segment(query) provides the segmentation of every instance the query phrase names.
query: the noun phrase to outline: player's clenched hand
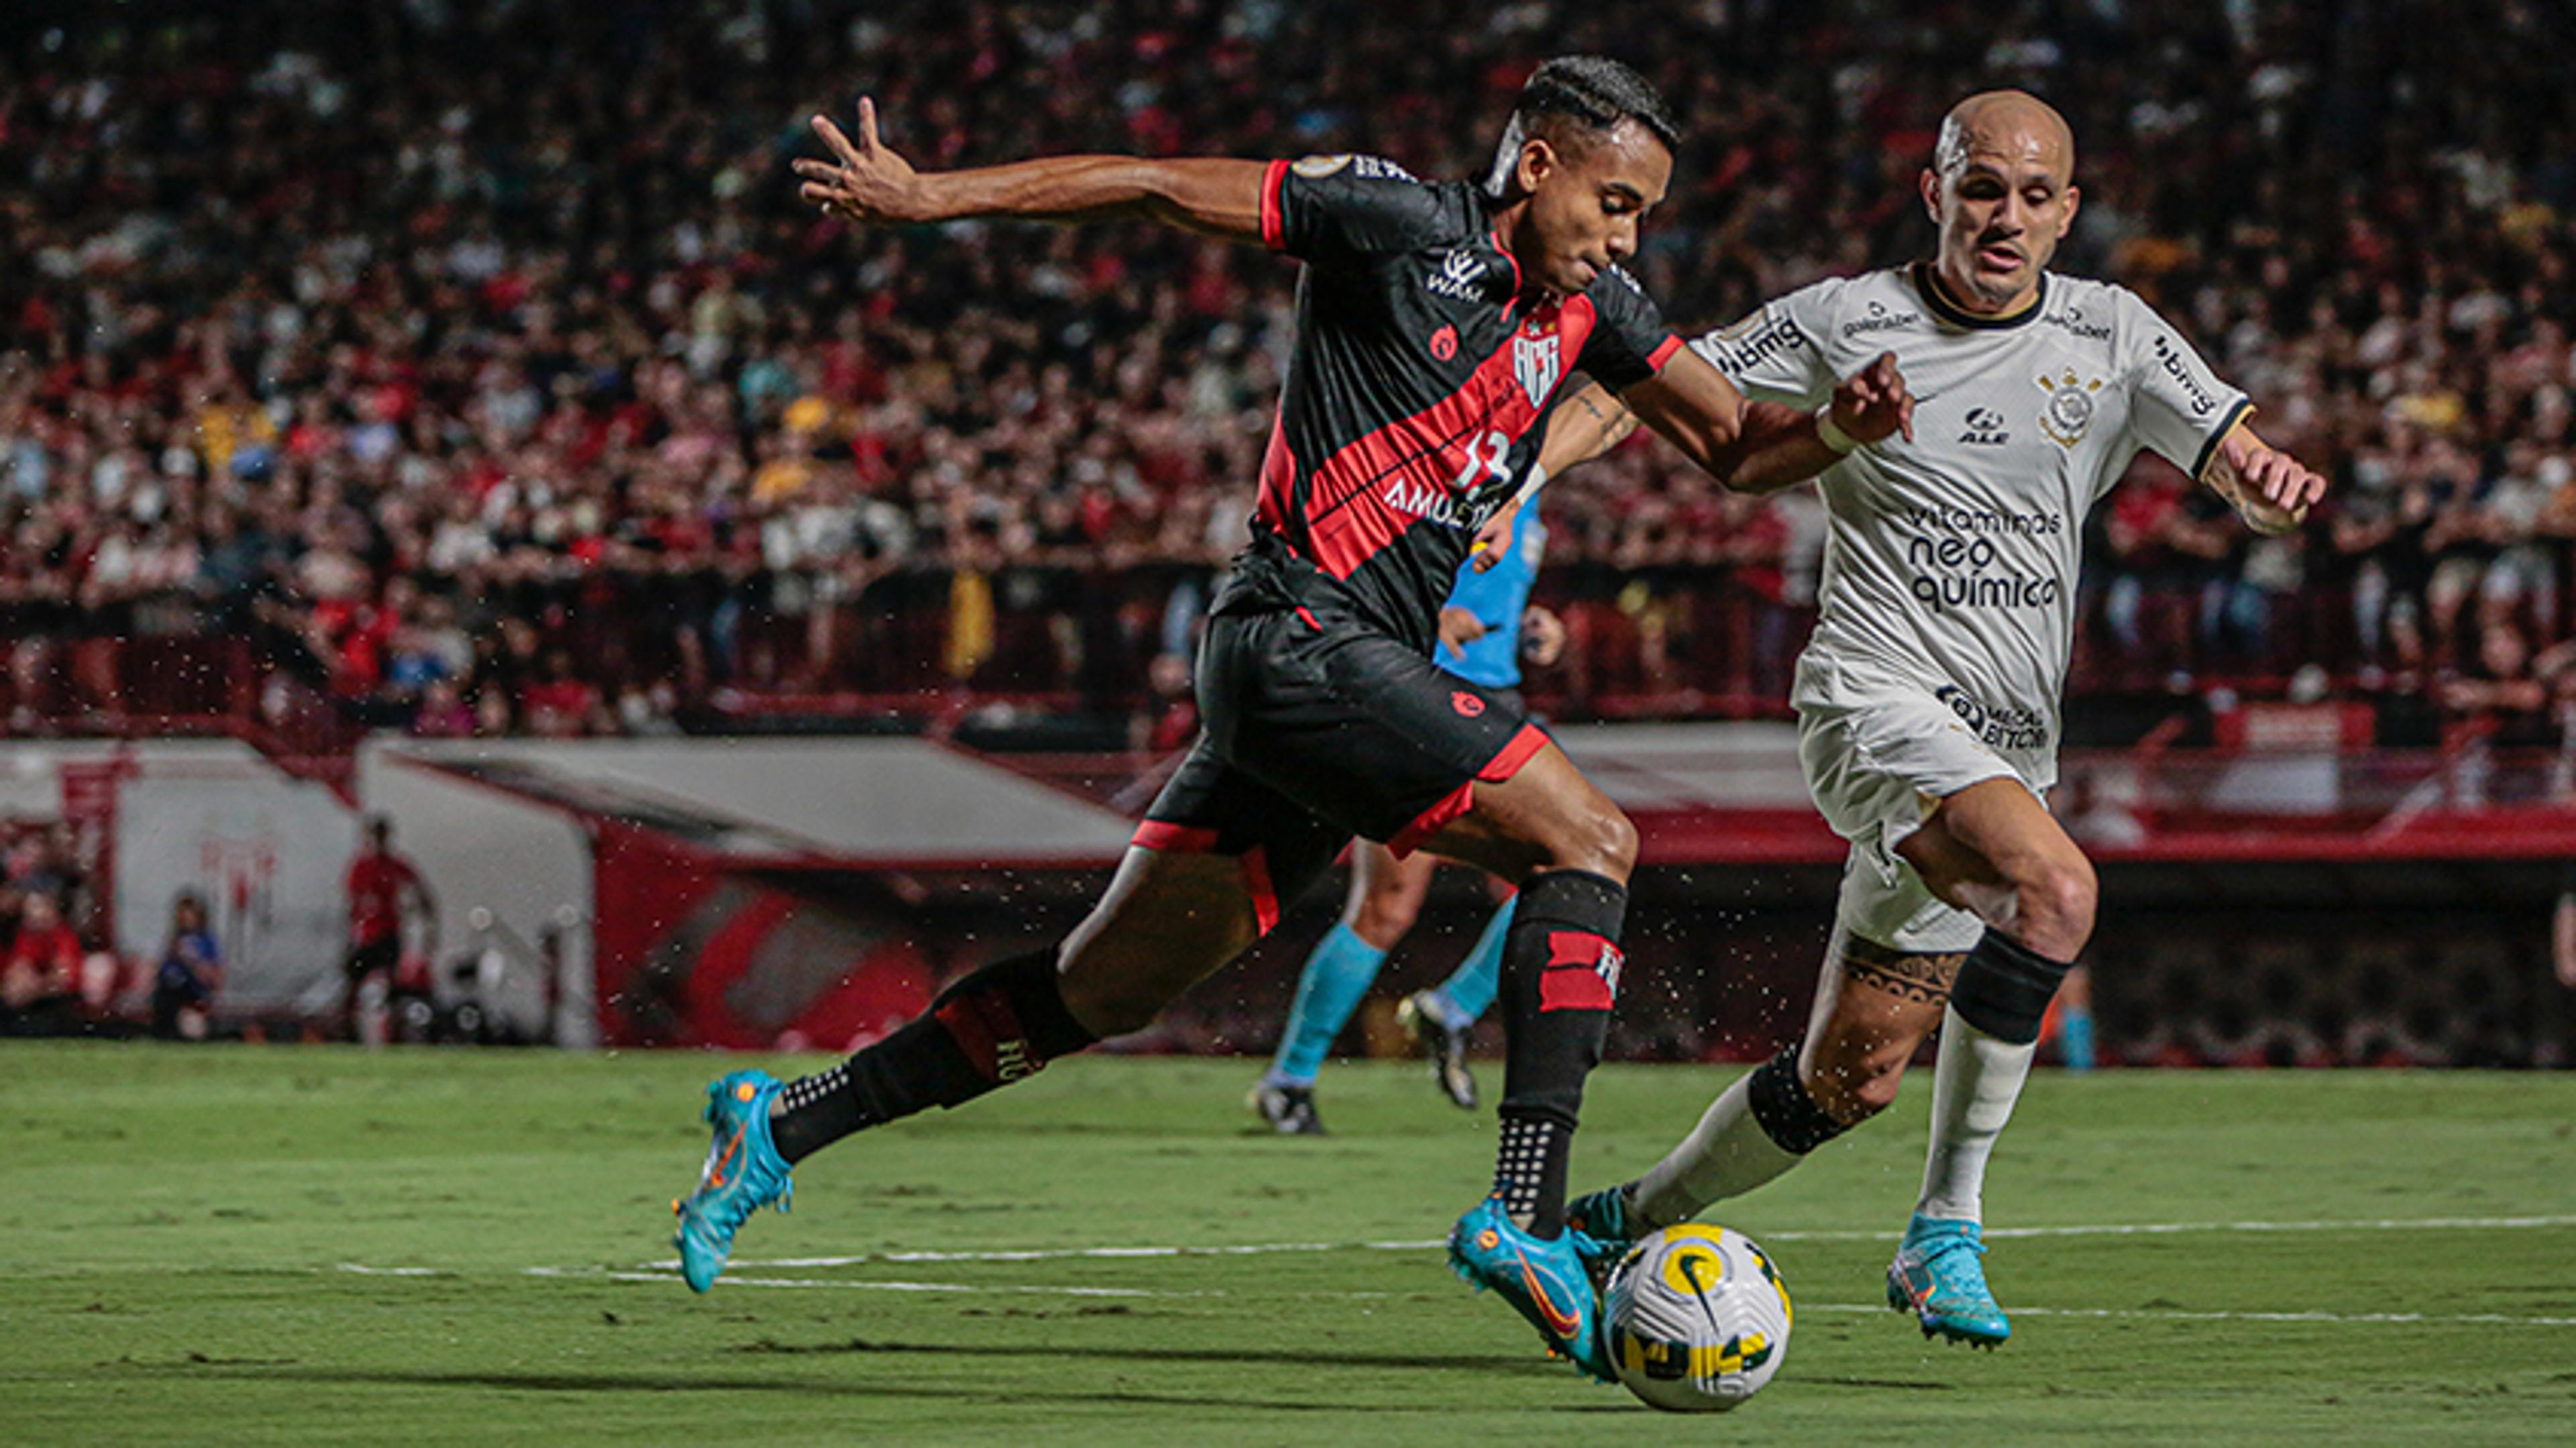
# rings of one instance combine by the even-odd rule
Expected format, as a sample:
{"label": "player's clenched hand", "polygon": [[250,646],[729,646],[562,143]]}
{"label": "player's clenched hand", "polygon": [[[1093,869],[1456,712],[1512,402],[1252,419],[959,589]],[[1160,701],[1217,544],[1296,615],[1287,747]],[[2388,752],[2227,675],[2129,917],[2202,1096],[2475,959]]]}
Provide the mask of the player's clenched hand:
{"label": "player's clenched hand", "polygon": [[1842,381],[1834,390],[1830,415],[1834,425],[1860,445],[1873,444],[1901,431],[1907,441],[1913,441],[1912,416],[1914,403],[1892,352],[1883,352],[1867,366]]}
{"label": "player's clenched hand", "polygon": [[799,192],[807,203],[855,224],[901,223],[928,218],[919,204],[919,176],[908,162],[880,142],[872,99],[862,98],[857,105],[857,137],[855,142],[827,117],[815,115],[810,124],[832,153],[832,160],[801,158],[793,162],[795,172],[806,179]]}
{"label": "player's clenched hand", "polygon": [[1481,619],[1469,610],[1453,607],[1443,607],[1438,618],[1438,638],[1441,648],[1454,657],[1463,658],[1466,645],[1484,636],[1488,629]]}
{"label": "player's clenched hand", "polygon": [[1498,509],[1477,531],[1471,545],[1470,562],[1475,571],[1482,573],[1494,567],[1510,544],[1520,504],[1512,502]]}

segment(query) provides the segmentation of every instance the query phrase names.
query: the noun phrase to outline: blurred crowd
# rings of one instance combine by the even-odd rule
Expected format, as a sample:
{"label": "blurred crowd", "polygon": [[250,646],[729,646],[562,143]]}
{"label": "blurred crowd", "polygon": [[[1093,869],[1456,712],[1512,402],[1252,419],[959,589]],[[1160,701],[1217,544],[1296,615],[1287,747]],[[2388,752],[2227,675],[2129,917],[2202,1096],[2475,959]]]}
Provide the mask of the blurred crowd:
{"label": "blurred crowd", "polygon": [[[798,207],[786,162],[811,146],[803,118],[873,93],[891,144],[927,168],[1082,150],[1275,155],[1364,149],[1431,176],[1480,172],[1521,79],[1546,54],[1595,49],[1641,63],[1667,92],[1690,137],[1636,269],[1679,326],[1713,326],[1805,281],[1919,255],[1930,237],[1913,184],[1944,108],[1983,85],[2025,84],[2074,121],[2085,204],[2059,267],[2127,282],[2176,319],[2257,401],[2266,435],[2331,473],[2332,502],[2297,536],[2255,540],[2171,470],[2147,464],[2094,518],[2077,689],[2421,694],[2512,739],[2555,740],[2569,668],[2576,107],[2562,73],[2576,12],[2529,2],[1696,3],[1692,4],[1131,4],[422,0],[342,9],[246,0],[222,7],[134,4],[0,29],[0,698],[16,731],[132,712],[276,708],[279,679],[363,723],[435,735],[667,731],[709,704],[859,698],[945,688],[1135,715],[1139,743],[1186,730],[1186,652],[1209,584],[1239,540],[1289,336],[1293,264],[1146,226],[963,225],[859,237]],[[1532,690],[1565,713],[1776,708],[1811,605],[1823,523],[1811,493],[1738,499],[1644,440],[1550,488],[1547,600],[1567,615],[1569,649]]]}
{"label": "blurred crowd", "polygon": [[59,822],[0,821],[0,1036],[75,1034],[108,1017],[121,985],[122,968],[114,956],[90,947],[99,939],[90,870],[84,863],[71,830]]}

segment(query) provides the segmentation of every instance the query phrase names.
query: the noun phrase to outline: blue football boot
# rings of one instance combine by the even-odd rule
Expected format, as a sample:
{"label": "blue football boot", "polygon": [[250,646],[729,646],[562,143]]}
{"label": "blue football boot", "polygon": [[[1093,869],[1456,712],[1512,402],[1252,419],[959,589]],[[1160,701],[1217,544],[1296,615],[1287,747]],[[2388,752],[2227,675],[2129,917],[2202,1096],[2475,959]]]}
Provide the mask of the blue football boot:
{"label": "blue football boot", "polygon": [[1992,1349],[2010,1337],[2010,1322],[1987,1286],[1980,1259],[1986,1250],[1978,1222],[1929,1218],[1914,1214],[1887,1273],[1887,1300],[1892,1309],[1914,1313],[1927,1339],[1937,1333],[1948,1340]]}
{"label": "blue football boot", "polygon": [[697,1189],[685,1200],[672,1204],[680,1224],[675,1238],[685,1279],[693,1292],[708,1292],[725,1266],[736,1232],[757,1207],[774,1204],[781,1213],[789,1209],[793,1194],[788,1165],[774,1145],[768,1125],[771,1106],[782,1087],[776,1079],[760,1071],[738,1071],[710,1083],[704,1118],[714,1133]]}
{"label": "blue football boot", "polygon": [[1478,1290],[1495,1290],[1540,1332],[1553,1355],[1569,1359],[1579,1371],[1601,1382],[1615,1381],[1601,1328],[1601,1312],[1577,1233],[1569,1229],[1552,1240],[1541,1240],[1511,1222],[1499,1197],[1489,1197],[1458,1219],[1449,1238],[1448,1259],[1453,1273]]}

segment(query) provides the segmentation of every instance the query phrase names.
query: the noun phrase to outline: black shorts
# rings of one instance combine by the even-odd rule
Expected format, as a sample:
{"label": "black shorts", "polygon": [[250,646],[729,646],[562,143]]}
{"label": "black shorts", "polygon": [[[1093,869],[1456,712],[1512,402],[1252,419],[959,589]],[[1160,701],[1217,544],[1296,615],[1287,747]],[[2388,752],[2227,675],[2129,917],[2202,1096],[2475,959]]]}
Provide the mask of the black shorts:
{"label": "black shorts", "polygon": [[1146,848],[1198,850],[1242,857],[1263,931],[1275,923],[1280,899],[1292,899],[1328,867],[1353,834],[1386,844],[1400,858],[1472,807],[1474,783],[1507,780],[1548,742],[1513,691],[1484,688],[1447,673],[1403,643],[1365,625],[1297,609],[1210,618],[1199,658],[1197,688],[1204,732],[1150,808],[1133,842]]}
{"label": "black shorts", "polygon": [[399,965],[401,957],[401,939],[397,936],[390,936],[379,940],[350,947],[344,962],[344,971],[353,983],[374,971],[392,972]]}

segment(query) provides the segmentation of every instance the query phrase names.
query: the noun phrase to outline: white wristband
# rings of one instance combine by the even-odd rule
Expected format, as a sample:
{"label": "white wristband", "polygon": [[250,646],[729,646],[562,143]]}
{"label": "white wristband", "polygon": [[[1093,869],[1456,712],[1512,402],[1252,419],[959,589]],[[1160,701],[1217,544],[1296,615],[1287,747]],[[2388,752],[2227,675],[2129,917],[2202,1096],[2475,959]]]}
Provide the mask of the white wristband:
{"label": "white wristband", "polygon": [[1535,496],[1548,480],[1548,475],[1544,466],[1533,460],[1521,485],[1514,495],[1509,506],[1516,507],[1524,505]]}
{"label": "white wristband", "polygon": [[1828,449],[1839,456],[1846,456],[1855,450],[1860,444],[1835,424],[1831,416],[1831,408],[1829,404],[1818,409],[1814,415],[1819,438]]}

